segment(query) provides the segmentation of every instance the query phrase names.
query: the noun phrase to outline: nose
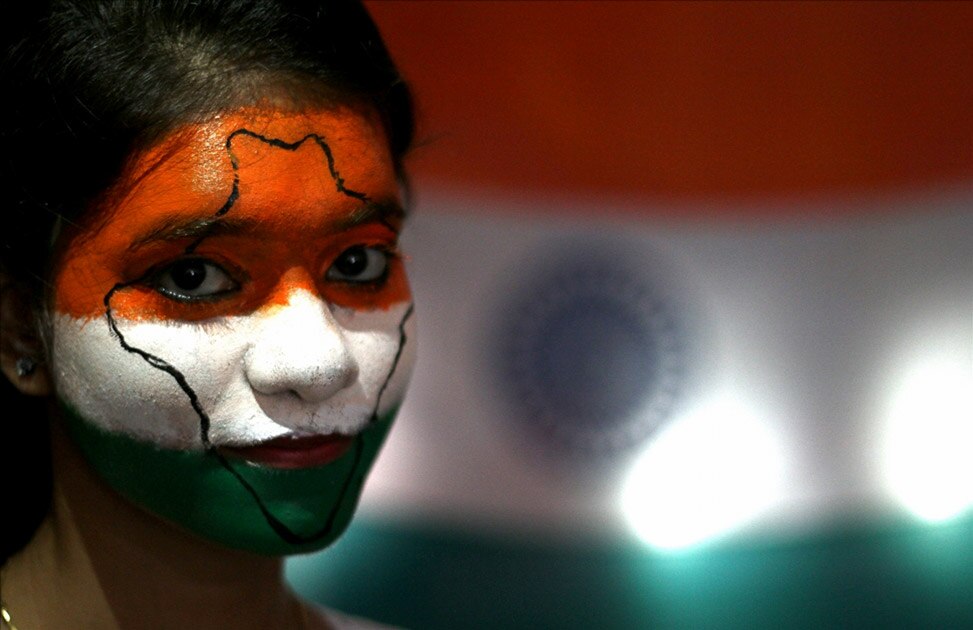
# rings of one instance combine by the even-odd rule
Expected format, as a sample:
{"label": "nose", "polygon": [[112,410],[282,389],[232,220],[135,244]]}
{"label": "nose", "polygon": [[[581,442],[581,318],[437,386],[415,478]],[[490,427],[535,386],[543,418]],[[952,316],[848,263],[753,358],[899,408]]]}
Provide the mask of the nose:
{"label": "nose", "polygon": [[250,385],[255,391],[269,395],[292,392],[308,403],[323,402],[354,382],[358,375],[358,365],[349,350],[341,328],[325,302],[305,291],[295,291],[289,297],[288,303],[272,312],[263,314],[254,338],[245,356],[245,368]]}

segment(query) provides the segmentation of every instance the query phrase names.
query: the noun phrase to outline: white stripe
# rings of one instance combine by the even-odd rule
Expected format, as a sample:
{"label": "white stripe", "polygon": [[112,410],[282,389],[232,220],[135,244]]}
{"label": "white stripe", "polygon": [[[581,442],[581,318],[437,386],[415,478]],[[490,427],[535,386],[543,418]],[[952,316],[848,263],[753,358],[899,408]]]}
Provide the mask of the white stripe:
{"label": "white stripe", "polygon": [[[211,421],[210,440],[215,445],[246,445],[296,432],[301,434],[356,433],[366,425],[399,351],[400,325],[409,305],[400,302],[387,310],[363,311],[331,307],[303,289],[291,293],[289,304],[242,316],[230,316],[195,322],[115,320],[127,343],[166,361],[184,375]],[[57,393],[86,419],[106,429],[171,448],[200,449],[199,418],[173,377],[124,349],[110,331],[106,317],[85,321],[61,314],[55,317],[53,350]],[[412,316],[406,323],[407,342],[397,368],[381,397],[380,414],[401,402],[415,356],[415,324]],[[294,388],[316,386],[316,379],[330,378],[340,355],[354,372],[333,391],[308,390],[314,394],[299,395]],[[256,391],[250,381],[256,369],[264,370],[264,389],[277,388],[269,394]]]}
{"label": "white stripe", "polygon": [[[686,220],[611,217],[607,208],[574,206],[568,219],[553,211],[470,197],[429,203],[413,218],[405,239],[414,259],[410,274],[417,304],[423,306],[423,347],[411,393],[381,461],[371,475],[362,506],[375,511],[460,522],[467,527],[626,531],[620,491],[639,452],[621,453],[607,465],[592,465],[581,456],[549,456],[550,448],[524,429],[530,419],[517,419],[496,379],[496,322],[536,270],[571,242],[600,247],[610,257],[644,262],[636,266],[683,315],[691,346],[679,405],[646,447],[720,438],[723,471],[711,471],[712,487],[697,486],[704,494],[684,493],[685,503],[711,501],[716,488],[739,472],[726,470],[736,456],[756,474],[776,475],[759,499],[749,498],[756,511],[734,521],[734,527],[810,526],[839,516],[901,511],[883,471],[885,433],[904,373],[932,358],[973,392],[973,195],[968,194],[872,202],[883,209],[842,211],[843,220],[808,208],[810,218],[705,220],[692,212]],[[721,432],[682,432],[683,440],[661,440],[668,426],[674,429],[685,420],[700,428],[711,422],[750,428],[770,451],[762,469],[737,442],[723,440]],[[702,442],[684,456],[713,452],[713,444]],[[973,444],[957,446],[973,462]],[[738,217],[755,216],[745,210],[726,214]]]}

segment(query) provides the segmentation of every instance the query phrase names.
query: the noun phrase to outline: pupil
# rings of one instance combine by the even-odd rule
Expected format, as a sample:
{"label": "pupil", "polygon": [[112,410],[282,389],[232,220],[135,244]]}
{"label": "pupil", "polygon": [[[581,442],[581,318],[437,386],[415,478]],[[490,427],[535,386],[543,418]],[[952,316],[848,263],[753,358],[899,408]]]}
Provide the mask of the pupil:
{"label": "pupil", "polygon": [[368,262],[367,252],[361,247],[355,247],[345,251],[335,264],[338,271],[345,276],[356,276],[364,272],[367,266]]}
{"label": "pupil", "polygon": [[206,274],[205,265],[200,261],[194,260],[179,263],[172,270],[172,278],[176,285],[181,289],[187,291],[196,289],[203,283]]}

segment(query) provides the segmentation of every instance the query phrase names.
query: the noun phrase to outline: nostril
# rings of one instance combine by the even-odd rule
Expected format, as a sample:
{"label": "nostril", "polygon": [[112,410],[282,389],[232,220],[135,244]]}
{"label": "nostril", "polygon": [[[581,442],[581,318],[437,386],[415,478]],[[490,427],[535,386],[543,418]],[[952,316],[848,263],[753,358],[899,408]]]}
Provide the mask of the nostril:
{"label": "nostril", "polygon": [[259,393],[270,395],[286,393],[295,395],[306,402],[321,402],[350,386],[356,381],[358,373],[357,363],[343,348],[338,357],[334,355],[323,357],[313,363],[303,362],[294,357],[281,353],[271,357],[260,357],[258,352],[248,353],[248,379],[252,388]]}
{"label": "nostril", "polygon": [[350,353],[343,331],[333,318],[326,304],[317,298],[300,293],[293,295],[287,306],[262,319],[254,331],[253,341],[245,356],[245,367],[250,385],[255,391],[265,395],[293,394],[307,402],[321,402],[353,384],[358,379],[358,366],[354,356]]}

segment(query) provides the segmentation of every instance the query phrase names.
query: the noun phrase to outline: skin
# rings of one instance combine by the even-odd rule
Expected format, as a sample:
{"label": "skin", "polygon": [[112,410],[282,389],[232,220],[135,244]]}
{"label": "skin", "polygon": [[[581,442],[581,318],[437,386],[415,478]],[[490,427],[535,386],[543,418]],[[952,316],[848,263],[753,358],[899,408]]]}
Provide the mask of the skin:
{"label": "skin", "polygon": [[[351,516],[360,486],[403,394],[414,355],[411,297],[396,243],[401,220],[397,180],[381,126],[370,112],[350,108],[293,111],[267,106],[232,111],[177,130],[130,161],[121,178],[80,225],[65,235],[54,277],[52,368],[19,380],[22,391],[44,394],[52,387],[71,421],[54,427],[55,473],[121,627],[155,627],[139,611],[167,609],[157,627],[196,627],[219,611],[214,627],[276,627],[302,613],[299,603],[281,585],[279,560],[249,553],[286,553],[318,548],[334,540]],[[134,491],[111,476],[111,466],[78,433],[91,433],[212,464],[214,475],[236,489],[248,478],[257,490],[240,493],[240,514],[249,512],[255,525],[239,540],[205,539],[225,526],[187,517],[196,505],[171,510],[145,499],[138,467],[122,476],[138,480]],[[338,487],[342,490],[297,499],[337,505],[303,519],[277,509],[274,487],[252,480],[264,470],[276,470],[271,479],[323,470],[309,488]],[[3,369],[16,384],[14,349],[4,346]],[[290,447],[290,440],[326,439],[326,447]],[[298,542],[269,526],[276,519]]]}

